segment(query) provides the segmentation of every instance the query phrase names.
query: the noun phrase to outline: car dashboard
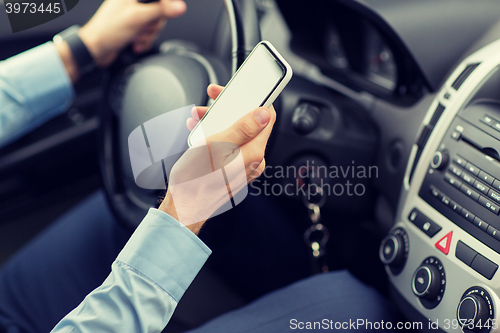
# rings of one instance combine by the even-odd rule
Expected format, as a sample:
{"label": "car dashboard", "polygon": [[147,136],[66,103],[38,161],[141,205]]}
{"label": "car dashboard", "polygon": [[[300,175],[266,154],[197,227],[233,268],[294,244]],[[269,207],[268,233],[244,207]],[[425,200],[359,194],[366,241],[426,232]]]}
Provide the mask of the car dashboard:
{"label": "car dashboard", "polygon": [[[423,1],[417,5],[410,1],[400,6],[394,1],[339,1],[321,5],[321,14],[310,13],[306,10],[295,16],[289,13],[288,24],[294,33],[290,45],[293,51],[316,66],[321,75],[356,92],[366,92],[374,102],[366,107],[379,130],[379,152],[377,162],[382,176],[373,182],[380,191],[375,214],[378,219],[390,219],[391,228],[379,247],[379,255],[389,278],[392,297],[408,319],[422,324],[418,328],[423,331],[470,332],[499,332],[498,324],[500,244],[500,102],[498,91],[500,80],[498,56],[500,49],[498,29],[485,28],[460,46],[451,47],[447,41],[453,39],[453,30],[464,31],[469,21],[490,20],[487,15],[477,13],[467,4],[446,7],[438,20],[442,2],[433,3],[433,14],[420,17],[418,30],[409,32],[414,23],[417,12],[424,13],[429,2]],[[397,191],[393,202],[395,214],[377,215],[384,197],[390,202]],[[396,142],[402,145],[402,165],[393,164],[391,152]],[[444,23],[455,15],[461,19],[462,27]],[[299,18],[308,21],[315,14],[317,24],[304,27]],[[498,18],[492,18],[489,24],[493,27]],[[411,113],[419,113],[421,118],[412,118]],[[463,9],[469,14],[456,14]],[[440,61],[447,58],[447,67]],[[423,35],[431,29],[433,35]],[[397,10],[407,6],[398,15]]]}
{"label": "car dashboard", "polygon": [[386,26],[377,24],[368,18],[360,15],[350,8],[337,3],[332,3],[324,9],[331,14],[317,20],[317,24],[311,26],[305,31],[295,34],[291,42],[291,48],[297,54],[315,64],[324,75],[356,91],[364,91],[395,104],[404,105],[410,105],[418,100],[426,90],[424,78],[418,66],[407,50]]}
{"label": "car dashboard", "polygon": [[[429,138],[418,162],[413,157],[408,165],[396,223],[389,236],[384,239],[380,249],[380,256],[386,267],[397,296],[405,308],[409,306],[448,332],[481,332],[498,331],[497,319],[498,305],[498,271],[500,245],[499,192],[500,165],[499,161],[500,103],[498,94],[499,74],[498,55],[500,44],[496,42],[467,58],[460,64],[438,93],[428,112],[421,133]],[[428,133],[428,124],[434,128]]]}

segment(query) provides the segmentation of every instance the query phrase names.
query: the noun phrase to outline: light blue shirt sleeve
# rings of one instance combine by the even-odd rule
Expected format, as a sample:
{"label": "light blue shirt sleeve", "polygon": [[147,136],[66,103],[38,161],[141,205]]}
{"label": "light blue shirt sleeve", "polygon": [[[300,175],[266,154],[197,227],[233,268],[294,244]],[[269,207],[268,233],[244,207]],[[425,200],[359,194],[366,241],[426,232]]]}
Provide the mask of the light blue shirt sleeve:
{"label": "light blue shirt sleeve", "polygon": [[73,87],[58,52],[52,42],[48,42],[6,60],[0,62],[0,147],[5,145],[65,110],[71,105],[74,97]]}
{"label": "light blue shirt sleeve", "polygon": [[211,253],[210,249],[193,233],[179,222],[164,212],[154,209],[150,210],[112,265],[112,271],[103,284],[88,295],[79,306],[62,319],[53,330],[52,333],[73,332],[91,333],[100,332],[137,332],[161,332],[171,317],[178,302]]}

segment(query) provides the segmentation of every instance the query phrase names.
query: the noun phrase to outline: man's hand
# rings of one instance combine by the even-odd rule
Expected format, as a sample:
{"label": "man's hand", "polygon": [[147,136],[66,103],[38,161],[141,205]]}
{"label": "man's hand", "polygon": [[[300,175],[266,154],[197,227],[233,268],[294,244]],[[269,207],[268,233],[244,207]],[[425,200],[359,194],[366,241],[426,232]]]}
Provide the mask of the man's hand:
{"label": "man's hand", "polygon": [[[205,106],[198,106],[193,109],[191,113],[192,117],[187,119],[186,124],[187,128],[192,131],[201,118],[205,115],[209,107]],[[214,84],[210,84],[207,88],[207,93],[210,98],[215,100],[222,91],[224,87]],[[264,171],[265,167],[265,161],[263,158],[260,164],[256,169],[255,167],[256,163],[254,164],[249,164],[252,168],[253,177],[247,182],[249,182],[258,177]],[[276,114],[273,106],[271,106],[270,110],[272,114],[273,121],[265,140],[264,149],[267,144],[267,140],[268,140],[276,119]]]}
{"label": "man's hand", "polygon": [[[111,64],[116,58],[121,50],[131,43],[134,52],[141,53],[150,49],[168,19],[178,17],[186,12],[186,3],[181,0],[161,0],[157,2],[144,4],[133,0],[105,0],[89,22],[79,30],[78,34],[93,57],[96,64],[100,67],[105,67]],[[79,74],[68,47],[64,42],[57,46],[60,55],[73,82],[77,80]]]}
{"label": "man's hand", "polygon": [[99,9],[91,19],[79,32],[79,36],[89,49],[90,52],[99,66],[106,66],[112,63],[122,49],[129,44],[132,43],[134,51],[139,53],[148,50],[151,46],[168,19],[177,17],[183,14],[186,10],[186,4],[181,0],[159,0],[161,1],[146,4],[140,3],[135,0],[105,0]]}
{"label": "man's hand", "polygon": [[[228,191],[233,196],[248,183],[260,175],[265,167],[264,152],[276,118],[276,114],[273,107],[268,109],[259,108],[248,113],[229,128],[206,139],[208,145],[190,148],[174,166],[169,177],[169,187],[164,200],[159,208],[177,219],[195,233],[199,231],[205,220],[228,200]],[[210,85],[207,90],[210,98],[216,98],[222,89],[220,86]],[[207,108],[198,106],[195,118],[203,116]],[[224,168],[226,182],[220,182],[220,176],[214,171],[219,171]],[[187,126],[191,128],[196,124],[196,119],[190,119]],[[255,165],[260,165],[256,169]]]}

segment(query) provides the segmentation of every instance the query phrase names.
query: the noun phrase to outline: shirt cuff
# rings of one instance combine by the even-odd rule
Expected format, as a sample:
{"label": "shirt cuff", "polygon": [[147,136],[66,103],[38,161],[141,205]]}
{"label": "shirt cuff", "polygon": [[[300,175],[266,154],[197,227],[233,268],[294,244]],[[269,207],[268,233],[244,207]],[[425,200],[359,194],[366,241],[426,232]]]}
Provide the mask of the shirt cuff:
{"label": "shirt cuff", "polygon": [[153,281],[168,293],[178,302],[208,258],[211,253],[210,249],[192,232],[182,224],[166,213],[152,208],[148,213],[118,256],[117,260],[133,268]]}
{"label": "shirt cuff", "polygon": [[33,120],[48,119],[63,111],[69,107],[73,100],[74,96],[73,86],[55,46],[51,41],[24,52],[7,60],[1,67],[0,76],[8,79],[7,84],[14,89],[16,93],[13,97],[23,104],[27,106],[28,115],[27,116]]}

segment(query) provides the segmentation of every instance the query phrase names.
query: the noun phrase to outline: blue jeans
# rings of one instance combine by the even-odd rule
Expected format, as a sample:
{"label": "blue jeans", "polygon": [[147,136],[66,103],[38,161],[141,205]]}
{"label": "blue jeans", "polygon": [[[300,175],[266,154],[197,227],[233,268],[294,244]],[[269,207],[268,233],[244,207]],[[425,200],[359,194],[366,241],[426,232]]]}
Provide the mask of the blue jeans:
{"label": "blue jeans", "polygon": [[[5,264],[0,271],[0,332],[27,332],[34,333],[50,331],[60,319],[79,304],[88,293],[100,285],[109,274],[111,264],[132,233],[119,225],[113,217],[102,192],[97,192],[60,218],[28,244]],[[361,283],[347,272],[342,271],[314,276],[266,295],[247,306],[224,315],[193,331],[198,333],[205,332],[291,332],[295,324],[291,320],[296,319],[297,328],[301,325],[299,322],[330,320],[334,323],[360,319],[375,321],[389,319],[392,312],[383,298],[374,290]]]}
{"label": "blue jeans", "polygon": [[266,333],[326,331],[336,331],[377,332],[390,330],[375,329],[377,324],[395,320],[394,312],[391,306],[373,289],[361,283],[347,271],[335,271],[310,277],[268,294],[242,308],[223,315],[188,333],[218,333],[222,332],[255,333]]}
{"label": "blue jeans", "polygon": [[75,208],[61,217],[11,258],[2,268],[0,275],[0,325],[8,332],[49,332],[61,318],[78,305],[88,293],[100,285],[110,272],[111,264],[132,233],[119,226],[113,217],[102,192],[98,192],[85,200]]}

